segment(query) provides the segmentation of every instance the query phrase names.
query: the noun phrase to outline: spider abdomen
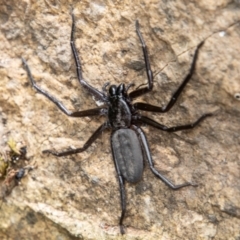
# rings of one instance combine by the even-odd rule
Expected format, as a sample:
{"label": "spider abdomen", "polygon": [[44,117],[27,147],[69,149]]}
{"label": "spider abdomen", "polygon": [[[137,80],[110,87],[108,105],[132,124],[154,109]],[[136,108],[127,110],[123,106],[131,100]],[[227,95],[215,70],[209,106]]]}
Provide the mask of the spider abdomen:
{"label": "spider abdomen", "polygon": [[136,132],[131,129],[127,128],[129,129],[119,129],[114,132],[113,132],[111,140],[112,151],[114,156],[115,161],[117,166],[116,167],[125,180],[131,183],[135,183],[141,180],[143,172],[143,156],[141,146],[137,135]]}

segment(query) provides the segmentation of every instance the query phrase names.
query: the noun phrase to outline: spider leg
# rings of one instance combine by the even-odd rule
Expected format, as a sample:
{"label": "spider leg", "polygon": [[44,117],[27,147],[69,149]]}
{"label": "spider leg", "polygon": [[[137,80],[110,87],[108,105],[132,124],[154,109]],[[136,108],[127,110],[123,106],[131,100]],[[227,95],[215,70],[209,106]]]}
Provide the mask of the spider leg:
{"label": "spider leg", "polygon": [[146,157],[149,164],[150,169],[154,174],[156,176],[160,179],[168,186],[172,189],[175,190],[177,190],[183,187],[190,186],[197,186],[197,185],[190,182],[184,182],[186,183],[176,185],[173,183],[167,178],[160,173],[155,169],[152,157],[150,151],[148,143],[145,135],[141,128],[134,126],[134,129],[137,133],[141,142],[142,147]]}
{"label": "spider leg", "polygon": [[125,186],[125,182],[123,177],[121,173],[117,163],[116,162],[114,155],[114,151],[112,150],[113,157],[114,163],[118,178],[120,190],[121,205],[122,213],[121,211],[121,216],[119,222],[120,230],[121,234],[123,234],[125,233],[123,223],[124,218],[126,210],[126,199]]}
{"label": "spider leg", "polygon": [[70,42],[73,54],[75,61],[77,72],[78,79],[80,84],[85,88],[95,97],[99,100],[103,101],[104,102],[106,98],[106,95],[90,85],[83,79],[82,73],[82,69],[81,62],[79,58],[75,44],[74,34],[75,30],[75,20],[73,12],[72,14],[72,25],[71,38],[71,42]]}
{"label": "spider leg", "polygon": [[160,107],[148,104],[141,102],[137,102],[134,104],[133,104],[136,109],[145,111],[156,112],[163,112],[161,113],[167,112],[171,109],[177,100],[184,88],[191,78],[194,72],[198,55],[199,50],[201,46],[202,46],[204,42],[201,42],[197,47],[195,51],[192,63],[188,74],[187,75],[184,80],[176,91],[172,96],[169,102],[166,106],[162,107]]}
{"label": "spider leg", "polygon": [[123,220],[125,215],[126,209],[126,196],[125,189],[124,180],[122,176],[118,174],[119,185],[120,189],[121,203],[121,210],[122,208],[121,216],[119,222],[120,230],[121,234],[125,234],[125,232],[123,224]]}
{"label": "spider leg", "polygon": [[52,150],[45,150],[41,153],[49,153],[58,157],[71,155],[74,154],[79,153],[84,151],[89,147],[90,147],[93,142],[97,139],[104,130],[108,128],[108,122],[106,122],[100,126],[92,135],[83,146],[83,147],[75,149],[66,150],[61,152],[57,152]]}
{"label": "spider leg", "polygon": [[214,115],[212,113],[208,113],[203,115],[198,119],[198,120],[191,124],[189,124],[178,126],[172,127],[168,127],[159,123],[152,119],[145,116],[140,116],[138,117],[139,121],[140,122],[151,126],[164,131],[171,132],[175,132],[183,130],[191,129],[195,127],[206,118]]}
{"label": "spider leg", "polygon": [[47,92],[39,87],[35,82],[33,78],[29,67],[27,63],[23,57],[22,60],[22,61],[25,67],[29,78],[33,88],[37,90],[37,92],[41,93],[51,101],[56,104],[59,109],[68,116],[73,117],[81,117],[99,115],[103,115],[105,111],[105,109],[103,108],[97,108],[81,111],[75,112],[71,112],[60,102],[54,97],[52,96]]}
{"label": "spider leg", "polygon": [[142,45],[142,48],[144,56],[146,71],[147,71],[148,85],[147,87],[137,89],[133,91],[129,94],[130,98],[135,98],[147,93],[151,91],[153,87],[153,74],[151,69],[150,62],[149,60],[147,47],[140,31],[139,27],[139,23],[140,22],[136,21],[136,31]]}

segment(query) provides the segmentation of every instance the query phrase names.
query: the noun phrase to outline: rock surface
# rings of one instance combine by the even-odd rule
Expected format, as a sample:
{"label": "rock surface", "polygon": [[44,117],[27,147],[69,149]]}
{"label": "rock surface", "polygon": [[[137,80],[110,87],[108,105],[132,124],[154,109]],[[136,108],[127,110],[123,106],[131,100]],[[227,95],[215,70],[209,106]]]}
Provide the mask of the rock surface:
{"label": "rock surface", "polygon": [[[240,49],[239,45],[240,29],[240,2],[235,0],[208,1],[204,0],[184,1],[147,0],[137,1],[106,1],[100,0],[84,1],[57,1],[51,0],[29,1],[1,0],[0,9],[0,145],[2,150],[10,136],[17,142],[23,142],[27,145],[29,162],[36,161],[38,168],[30,172],[12,192],[1,200],[0,211],[0,239],[160,239],[164,240],[195,239],[235,240],[240,238],[240,153],[239,149],[240,137]],[[42,154],[42,149],[65,149],[70,146],[81,147],[95,129],[105,120],[101,117],[72,119],[60,112],[53,103],[32,89],[21,61],[21,56],[27,60],[37,84],[57,98],[69,109],[81,110],[96,107],[98,103],[79,85],[70,45],[71,19],[71,7],[76,17],[76,43],[83,65],[84,78],[91,84],[99,89],[107,82],[128,84],[134,82],[136,87],[146,82],[146,75],[141,47],[135,31],[135,19],[139,20],[142,33],[147,44],[154,77],[154,90],[141,100],[160,106],[166,105],[171,96],[188,72],[196,46],[204,40],[204,44],[200,51],[194,76],[186,87],[176,105],[166,114],[144,114],[168,126],[182,125],[193,122],[204,113],[215,112],[214,116],[207,119],[194,129],[170,134],[146,126],[142,128],[147,136],[156,168],[175,183],[190,181],[198,183],[198,187],[189,187],[174,192],[152,175],[146,163],[142,181],[135,185],[126,184],[128,201],[125,221],[126,235],[120,236],[118,224],[120,213],[120,204],[118,184],[110,149],[110,132],[106,132],[86,151],[80,154],[60,158]]]}

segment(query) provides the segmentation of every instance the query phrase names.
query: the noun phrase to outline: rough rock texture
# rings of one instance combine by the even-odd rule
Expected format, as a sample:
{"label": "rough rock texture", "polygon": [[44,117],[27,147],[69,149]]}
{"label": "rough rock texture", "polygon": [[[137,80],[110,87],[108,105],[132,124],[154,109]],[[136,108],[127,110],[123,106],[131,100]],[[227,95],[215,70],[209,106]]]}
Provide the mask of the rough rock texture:
{"label": "rough rock texture", "polygon": [[[30,162],[36,161],[38,167],[22,180],[22,184],[14,189],[10,195],[1,200],[0,211],[0,239],[162,239],[166,240],[195,239],[240,240],[240,100],[240,49],[239,45],[240,29],[240,2],[236,0],[211,1],[207,0],[182,0],[172,1],[160,0],[112,1],[108,0],[76,1],[50,0],[30,1],[0,0],[0,144],[3,149],[10,135],[16,142],[23,142],[27,145]],[[135,31],[135,19],[139,20],[142,33],[149,49],[150,59],[155,78],[153,92],[145,96],[141,100],[160,106],[165,105],[188,72],[196,46],[204,39],[205,43],[200,52],[195,73],[175,106],[166,114],[145,114],[168,126],[180,125],[193,122],[205,112],[215,112],[215,116],[207,119],[199,126],[194,129],[170,134],[148,127],[143,127],[148,138],[156,168],[175,183],[190,181],[198,183],[198,187],[190,187],[174,192],[152,174],[146,164],[142,182],[135,185],[126,184],[128,200],[126,217],[124,223],[126,227],[126,235],[120,236],[118,224],[120,213],[120,204],[118,184],[112,160],[109,141],[110,133],[106,131],[86,152],[68,157],[57,157],[41,154],[42,150],[51,148],[64,149],[70,146],[81,147],[94,130],[105,120],[100,117],[94,118],[71,119],[58,110],[54,104],[31,88],[20,58],[22,56],[27,60],[37,84],[63,102],[68,109],[76,110],[96,107],[98,103],[82,89],[77,80],[75,66],[70,47],[71,7],[76,17],[76,44],[83,63],[84,78],[91,84],[100,89],[106,82],[127,84],[134,82],[136,87],[146,82],[146,75],[141,47]]]}

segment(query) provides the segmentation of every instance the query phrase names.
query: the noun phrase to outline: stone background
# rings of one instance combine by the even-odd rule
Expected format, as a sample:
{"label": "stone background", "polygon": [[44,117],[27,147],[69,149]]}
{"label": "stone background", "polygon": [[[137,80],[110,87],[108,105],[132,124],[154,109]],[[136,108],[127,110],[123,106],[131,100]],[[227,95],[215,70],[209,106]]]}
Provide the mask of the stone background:
{"label": "stone background", "polygon": [[[24,142],[28,149],[29,163],[36,161],[38,167],[27,175],[9,196],[3,197],[0,204],[0,239],[160,239],[164,240],[195,239],[240,240],[240,153],[239,149],[240,137],[240,40],[240,0],[222,0],[218,1],[206,0],[144,0],[128,1],[108,0],[76,1],[48,0],[30,1],[0,0],[0,147],[4,148],[9,137],[18,142]],[[118,222],[120,214],[120,204],[118,184],[110,150],[110,132],[106,132],[85,153],[60,158],[41,154],[42,150],[51,148],[64,149],[69,146],[81,146],[104,119],[100,117],[76,119],[69,118],[59,111],[53,103],[32,89],[21,61],[21,56],[27,60],[37,84],[63,102],[68,109],[80,110],[96,107],[97,103],[78,84],[74,62],[70,47],[71,15],[71,6],[76,18],[76,43],[83,65],[84,78],[91,84],[100,89],[107,81],[117,84],[134,82],[136,86],[146,82],[146,75],[141,47],[135,31],[135,19],[139,20],[142,34],[148,46],[152,68],[155,77],[153,93],[145,95],[141,100],[160,106],[164,106],[189,70],[195,48],[204,39],[205,43],[200,52],[195,73],[176,105],[166,114],[145,114],[168,126],[174,126],[193,122],[205,112],[215,112],[215,116],[207,119],[195,129],[171,134],[148,127],[143,127],[148,138],[156,168],[175,183],[187,181],[198,182],[198,188],[190,187],[177,191],[173,191],[155,177],[146,165],[142,181],[136,185],[126,184],[128,200],[126,217],[124,223],[126,227],[126,235],[120,236]]]}

